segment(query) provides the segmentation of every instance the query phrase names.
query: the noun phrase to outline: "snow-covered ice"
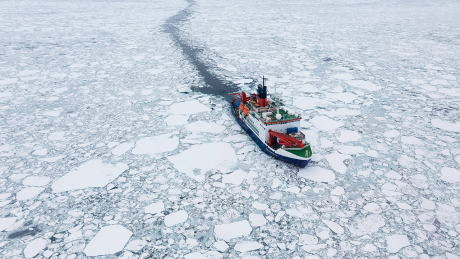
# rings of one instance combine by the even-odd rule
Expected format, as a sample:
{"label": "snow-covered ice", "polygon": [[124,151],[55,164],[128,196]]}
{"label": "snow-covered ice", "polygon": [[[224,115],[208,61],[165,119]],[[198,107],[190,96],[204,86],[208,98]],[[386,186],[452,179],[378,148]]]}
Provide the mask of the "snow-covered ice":
{"label": "snow-covered ice", "polygon": [[247,220],[242,220],[244,221],[240,221],[232,223],[227,224],[215,225],[215,227],[214,231],[218,239],[222,239],[226,241],[229,241],[235,238],[241,237],[243,236],[247,236],[251,233],[252,229],[252,228]]}
{"label": "snow-covered ice", "polygon": [[94,238],[85,246],[84,252],[86,256],[90,256],[107,255],[114,254],[122,250],[132,235],[133,234],[131,231],[120,225],[109,225],[101,228]]}
{"label": "snow-covered ice", "polygon": [[165,225],[169,227],[172,226],[185,222],[188,218],[188,214],[186,211],[182,210],[180,211],[174,212],[165,216],[164,223],[165,221]]}
{"label": "snow-covered ice", "polygon": [[154,155],[154,154],[166,152],[171,151],[176,149],[179,143],[179,138],[169,133],[168,134],[158,135],[158,136],[142,138],[136,142],[136,146],[132,151],[132,153],[137,155],[144,154]]}
{"label": "snow-covered ice", "polygon": [[402,248],[410,245],[409,241],[406,235],[392,235],[386,237],[387,247],[388,252],[392,253],[396,253],[397,252]]}
{"label": "snow-covered ice", "polygon": [[32,258],[42,251],[46,246],[47,245],[47,241],[45,239],[41,238],[37,238],[28,243],[23,252],[25,258]]}

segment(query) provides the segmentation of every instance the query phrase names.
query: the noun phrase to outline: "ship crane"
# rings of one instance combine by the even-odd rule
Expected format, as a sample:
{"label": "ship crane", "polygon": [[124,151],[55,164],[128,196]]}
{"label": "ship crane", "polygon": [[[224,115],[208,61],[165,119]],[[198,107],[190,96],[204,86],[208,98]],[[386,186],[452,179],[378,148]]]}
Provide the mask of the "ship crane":
{"label": "ship crane", "polygon": [[272,131],[273,130],[269,130],[269,145],[273,147],[273,143],[274,137],[278,138],[280,146],[281,145],[289,148],[294,146],[297,148],[303,148],[303,144],[304,145],[302,141],[294,138],[286,134],[281,133]]}

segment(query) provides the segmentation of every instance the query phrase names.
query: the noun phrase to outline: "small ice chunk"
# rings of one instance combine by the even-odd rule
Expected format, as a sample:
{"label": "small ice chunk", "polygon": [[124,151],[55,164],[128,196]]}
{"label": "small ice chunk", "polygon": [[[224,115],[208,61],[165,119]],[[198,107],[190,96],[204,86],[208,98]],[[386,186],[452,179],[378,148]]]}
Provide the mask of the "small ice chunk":
{"label": "small ice chunk", "polygon": [[164,221],[166,226],[168,227],[185,222],[188,218],[188,214],[185,210],[181,210],[181,211],[176,212],[166,215]]}
{"label": "small ice chunk", "polygon": [[298,97],[293,99],[293,105],[300,109],[307,110],[312,109],[316,109],[316,107],[326,107],[332,105],[334,105],[334,103],[320,99],[316,98],[308,97]]}
{"label": "small ice chunk", "polygon": [[383,135],[387,138],[394,138],[399,136],[400,134],[400,132],[396,130],[392,130],[385,132]]}
{"label": "small ice chunk", "polygon": [[19,200],[26,200],[34,198],[44,190],[45,190],[45,188],[39,187],[28,187],[20,191],[16,194],[16,199]]}
{"label": "small ice chunk", "polygon": [[198,181],[204,181],[204,174],[210,170],[215,169],[220,171],[223,173],[229,172],[237,165],[237,158],[234,150],[229,143],[219,142],[215,142],[213,143],[209,143],[198,145],[193,145],[188,149],[177,155],[171,156],[167,158],[174,166],[177,170]]}
{"label": "small ice chunk", "polygon": [[413,185],[414,186],[421,189],[425,189],[429,187],[429,183],[428,185],[427,181],[428,180],[426,176],[422,174],[417,174],[410,176],[409,179]]}
{"label": "small ice chunk", "polygon": [[156,154],[175,150],[179,144],[179,139],[177,136],[173,136],[173,134],[162,134],[164,135],[159,135],[151,137],[142,138],[136,142],[136,147],[132,150],[132,154],[145,154],[152,155]]}
{"label": "small ice chunk", "polygon": [[264,247],[261,243],[252,241],[244,241],[246,242],[242,242],[235,245],[234,249],[237,251],[241,252],[245,252],[252,251],[260,249]]}
{"label": "small ice chunk", "polygon": [[23,183],[24,185],[33,186],[43,186],[47,185],[50,181],[51,180],[50,177],[42,176],[31,176],[24,179]]}
{"label": "small ice chunk", "polygon": [[93,256],[114,254],[122,250],[132,235],[131,231],[120,225],[111,225],[102,228],[96,235],[88,244],[84,249],[84,253],[88,256]]}
{"label": "small ice chunk", "polygon": [[377,247],[375,245],[371,244],[366,244],[362,249],[363,251],[368,252],[373,252],[377,251]]}
{"label": "small ice chunk", "polygon": [[126,246],[126,250],[132,251],[136,252],[141,250],[147,243],[147,241],[140,239],[136,239],[138,240],[133,240],[127,244],[129,245]]}
{"label": "small ice chunk", "polygon": [[460,259],[460,256],[452,254],[453,253],[446,252],[445,254],[447,258],[448,259]]}
{"label": "small ice chunk", "polygon": [[145,213],[154,214],[162,212],[165,209],[164,204],[162,201],[160,201],[149,205],[144,209],[145,211]]}
{"label": "small ice chunk", "polygon": [[404,203],[397,203],[397,206],[401,209],[408,210],[412,210],[412,206],[408,205],[410,204]]}
{"label": "small ice chunk", "polygon": [[362,218],[364,217],[355,218],[353,223],[349,226],[349,230],[352,234],[360,236],[377,232],[379,229],[385,225],[385,220],[382,215],[378,214],[370,214],[369,216]]}
{"label": "small ice chunk", "polygon": [[209,123],[204,121],[196,121],[185,126],[185,127],[188,131],[197,132],[219,133],[220,133],[226,129],[226,127],[224,126],[213,123]]}
{"label": "small ice chunk", "polygon": [[247,220],[226,224],[218,225],[216,225],[214,231],[216,235],[217,238],[222,239],[226,241],[230,241],[231,239],[249,235],[251,233],[252,229],[252,228]]}
{"label": "small ice chunk", "polygon": [[318,238],[312,235],[305,234],[301,234],[299,237],[298,245],[314,245],[318,243]]}
{"label": "small ice chunk", "polygon": [[252,213],[250,214],[249,215],[249,221],[250,221],[252,226],[262,226],[266,224],[268,222],[262,214],[258,214]]}
{"label": "small ice chunk", "polygon": [[229,247],[227,243],[226,242],[221,240],[222,241],[215,242],[213,245],[217,250],[221,252],[225,252]]}
{"label": "small ice chunk", "polygon": [[310,120],[310,121],[317,129],[325,131],[333,131],[338,128],[344,125],[342,124],[344,123],[337,121],[333,120],[325,116],[315,116],[315,117]]}
{"label": "small ice chunk", "polygon": [[189,101],[177,103],[172,104],[168,112],[172,114],[197,114],[197,113],[210,111],[212,110],[198,101],[196,100],[193,100]]}
{"label": "small ice chunk", "polygon": [[43,113],[44,116],[57,117],[60,115],[60,111],[48,111]]}
{"label": "small ice chunk", "polygon": [[30,242],[23,251],[24,253],[25,258],[32,258],[42,251],[46,246],[47,245],[47,241],[45,239],[41,238],[37,238]]}
{"label": "small ice chunk", "polygon": [[423,145],[424,143],[423,141],[417,138],[412,136],[406,137],[407,136],[402,136],[401,138],[401,142],[406,144],[415,145]]}
{"label": "small ice chunk", "polygon": [[222,176],[222,183],[229,183],[235,185],[240,185],[246,177],[247,175],[247,173],[241,170],[236,170],[235,172],[228,174]]}
{"label": "small ice chunk", "polygon": [[422,197],[421,207],[428,210],[434,210],[435,208],[435,202],[432,201],[424,198]]}
{"label": "small ice chunk", "polygon": [[230,136],[223,139],[224,142],[244,142],[248,140],[246,139],[248,139],[246,135],[238,134],[236,135]]}
{"label": "small ice chunk", "polygon": [[123,143],[121,144],[120,144],[113,149],[112,150],[111,152],[115,155],[119,156],[123,154],[133,147],[134,145],[134,143]]}
{"label": "small ice chunk", "polygon": [[42,156],[47,154],[47,149],[45,148],[41,148],[43,149],[38,149],[33,152],[32,154],[35,155]]}
{"label": "small ice chunk", "polygon": [[387,251],[390,253],[396,253],[402,248],[410,245],[409,241],[406,235],[391,235],[393,236],[388,236],[386,237],[387,243]]}
{"label": "small ice chunk", "polygon": [[173,126],[180,125],[188,124],[189,115],[169,115],[165,120],[165,121],[169,126]]}
{"label": "small ice chunk", "polygon": [[460,182],[460,171],[454,168],[444,167],[441,169],[442,177],[441,175],[441,180],[446,181],[444,182],[455,183]]}
{"label": "small ice chunk", "polygon": [[343,235],[344,231],[343,227],[342,227],[338,224],[332,221],[326,220],[322,220],[324,224],[326,224],[331,230],[337,234],[341,235],[342,233]]}
{"label": "small ice chunk", "polygon": [[335,174],[330,170],[329,170],[319,167],[314,166],[314,167],[301,168],[298,173],[298,176],[301,177],[314,181],[319,182],[330,182],[334,180],[335,180]]}
{"label": "small ice chunk", "polygon": [[64,138],[65,132],[55,132],[51,134],[48,137],[49,140],[63,140]]}
{"label": "small ice chunk", "polygon": [[117,178],[123,172],[128,169],[128,165],[121,163],[117,163],[116,165],[110,164],[105,164],[100,160],[90,160],[83,164],[78,167],[77,169],[73,170],[52,184],[53,193],[55,193],[73,190],[83,189],[91,187],[104,187],[110,182]]}
{"label": "small ice chunk", "polygon": [[343,146],[339,151],[340,153],[345,154],[351,155],[356,154],[365,153],[365,152],[362,146]]}
{"label": "small ice chunk", "polygon": [[333,147],[333,142],[331,141],[326,138],[320,138],[321,148],[326,148]]}
{"label": "small ice chunk", "polygon": [[361,136],[358,132],[354,131],[346,130],[340,130],[340,135],[337,139],[342,143],[350,142],[352,141],[356,141],[361,138]]}
{"label": "small ice chunk", "polygon": [[0,232],[8,228],[13,225],[16,221],[17,217],[9,217],[7,218],[0,218]]}

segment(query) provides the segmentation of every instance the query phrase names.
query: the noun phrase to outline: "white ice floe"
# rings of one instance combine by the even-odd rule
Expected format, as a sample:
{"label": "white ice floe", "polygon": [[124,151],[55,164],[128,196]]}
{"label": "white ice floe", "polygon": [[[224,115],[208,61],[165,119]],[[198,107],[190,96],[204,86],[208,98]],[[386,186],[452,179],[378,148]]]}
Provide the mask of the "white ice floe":
{"label": "white ice floe", "polygon": [[339,196],[344,194],[345,192],[344,188],[340,186],[338,186],[331,191],[331,195],[335,195]]}
{"label": "white ice floe", "polygon": [[123,172],[128,169],[128,165],[121,163],[117,163],[116,165],[103,163],[102,160],[91,160],[86,162],[59,179],[52,185],[53,193],[55,193],[92,187],[103,187],[118,177]]}
{"label": "white ice floe", "polygon": [[222,252],[226,251],[229,247],[227,243],[226,242],[221,240],[221,241],[216,242],[212,245],[219,251]]}
{"label": "white ice floe", "polygon": [[246,135],[238,134],[236,135],[230,136],[223,139],[224,142],[243,142],[247,141],[248,137]]}
{"label": "white ice floe", "polygon": [[350,116],[357,115],[361,114],[361,112],[357,110],[352,110],[345,108],[338,108],[340,109],[330,111],[324,110],[323,109],[319,110],[318,109],[318,113],[326,115],[330,117],[346,116]]}
{"label": "white ice floe", "polygon": [[252,228],[247,220],[242,220],[244,221],[240,221],[232,223],[219,225],[216,225],[214,229],[215,234],[218,239],[222,239],[226,241],[230,241],[231,239],[249,235],[251,233],[252,229]]}
{"label": "white ice floe", "polygon": [[212,110],[198,101],[196,100],[193,100],[189,101],[177,103],[172,104],[168,112],[172,114],[197,114],[197,113],[210,111]]}
{"label": "white ice floe", "polygon": [[39,187],[28,187],[20,191],[16,194],[16,199],[19,200],[26,200],[35,198],[39,194],[44,190],[45,190],[45,188]]}
{"label": "white ice floe", "polygon": [[349,92],[344,92],[346,93],[326,93],[326,97],[329,99],[338,100],[347,103],[353,103],[353,102],[358,96],[354,94]]}
{"label": "white ice floe", "polygon": [[149,205],[144,209],[145,213],[155,214],[164,211],[165,207],[164,208],[164,203],[161,201],[154,203]]}
{"label": "white ice floe", "polygon": [[60,115],[60,111],[48,111],[43,113],[44,116],[57,117]]}
{"label": "white ice floe", "polygon": [[24,185],[33,186],[43,186],[47,185],[50,181],[51,180],[50,177],[42,176],[31,176],[24,179],[23,183]]}
{"label": "white ice floe", "polygon": [[301,109],[305,110],[316,109],[316,107],[324,107],[322,108],[329,106],[334,105],[334,103],[320,99],[316,98],[308,97],[298,97],[293,99],[293,105]]}
{"label": "white ice floe", "polygon": [[340,153],[345,154],[351,155],[356,154],[365,153],[365,152],[362,146],[343,146],[339,151]]}
{"label": "white ice floe", "polygon": [[183,125],[188,123],[189,116],[185,115],[169,115],[165,120],[166,123],[170,126]]}
{"label": "white ice floe", "polygon": [[55,132],[51,134],[48,137],[49,140],[64,140],[64,138],[65,132]]}
{"label": "white ice floe", "polygon": [[332,77],[343,80],[351,80],[355,78],[349,73],[340,73],[342,74],[337,74]]}
{"label": "white ice floe", "polygon": [[17,217],[8,217],[6,218],[0,218],[0,232],[8,228],[14,224],[15,224]]}
{"label": "white ice floe", "polygon": [[249,216],[249,221],[250,221],[252,226],[264,226],[267,222],[266,218],[261,214],[250,213]]}
{"label": "white ice floe", "polygon": [[246,242],[237,243],[234,248],[237,251],[241,252],[245,252],[252,251],[260,249],[264,247],[261,243],[252,241],[244,241]]}
{"label": "white ice floe", "polygon": [[268,205],[260,203],[256,201],[252,204],[252,207],[258,210],[266,210],[268,207]]}
{"label": "white ice floe", "polygon": [[298,176],[301,177],[314,181],[319,182],[330,182],[334,180],[335,180],[335,174],[330,170],[315,166],[311,167],[301,168],[298,173]]}
{"label": "white ice floe", "polygon": [[460,122],[456,122],[452,123],[452,122],[445,121],[438,119],[432,119],[431,122],[434,127],[442,129],[448,131],[456,132],[460,132]]}
{"label": "white ice floe", "polygon": [[349,159],[352,157],[349,155],[337,153],[333,153],[324,156],[328,162],[332,169],[342,174],[345,174],[347,170],[347,166],[343,163],[345,159]]}
{"label": "white ice floe", "polygon": [[204,181],[204,174],[208,171],[212,169],[220,170],[223,174],[229,172],[237,165],[237,158],[234,150],[229,143],[219,142],[212,143],[208,143],[199,145],[193,145],[188,149],[177,155],[168,157],[168,159],[174,166],[177,170],[198,181]]}
{"label": "white ice floe", "polygon": [[112,154],[119,156],[125,153],[129,150],[134,146],[134,143],[123,143],[118,145],[113,149],[111,150]]}
{"label": "white ice floe", "polygon": [[108,255],[117,253],[123,249],[131,236],[132,232],[124,227],[120,225],[112,225],[101,228],[100,230],[92,240],[88,244],[84,249],[84,253],[88,256]]}
{"label": "white ice floe", "polygon": [[165,71],[165,69],[147,69],[146,72],[151,73],[149,74],[155,75],[159,74]]}
{"label": "white ice floe", "polygon": [[29,243],[28,243],[23,252],[26,259],[27,258],[32,258],[42,251],[46,246],[47,245],[47,241],[45,239],[41,238],[36,238],[38,239],[35,239]]}
{"label": "white ice floe", "polygon": [[456,157],[455,160],[459,165],[460,163],[460,155]]}
{"label": "white ice floe", "polygon": [[328,131],[332,131],[344,125],[342,122],[336,121],[329,118],[325,116],[315,116],[315,117],[310,120],[310,121],[314,126],[320,130]]}
{"label": "white ice floe", "polygon": [[138,240],[133,240],[130,242],[128,244],[125,249],[131,251],[136,252],[142,250],[142,249],[148,242],[142,239],[136,239]]}
{"label": "white ice floe", "polygon": [[371,202],[373,203],[369,203],[364,206],[363,209],[369,212],[374,213],[381,213],[382,211],[380,207],[377,203]]}
{"label": "white ice floe", "polygon": [[235,185],[240,185],[246,177],[247,175],[247,173],[241,170],[236,170],[235,172],[228,174],[223,175],[222,178],[222,183],[229,183]]}
{"label": "white ice floe", "polygon": [[396,253],[402,248],[410,245],[409,241],[406,235],[394,235],[385,237],[386,238],[387,246],[387,251],[390,253]]}
{"label": "white ice floe", "polygon": [[400,174],[392,170],[385,174],[386,177],[397,180],[399,180],[403,177]]}
{"label": "white ice floe", "polygon": [[197,132],[219,133],[220,133],[226,129],[226,127],[224,126],[213,123],[209,123],[204,121],[196,121],[185,126],[185,127],[188,131]]}
{"label": "white ice floe", "polygon": [[167,215],[168,216],[165,216],[164,222],[167,227],[173,226],[184,222],[188,219],[188,214],[185,210],[181,210]]}
{"label": "white ice floe", "polygon": [[349,85],[355,87],[363,89],[370,91],[377,91],[383,88],[381,87],[376,85],[368,81],[360,80],[352,80],[350,81],[346,81]]}
{"label": "white ice floe", "polygon": [[415,137],[411,136],[407,137],[408,136],[402,136],[401,138],[401,142],[406,144],[415,145],[423,145],[424,143],[423,141]]}
{"label": "white ice floe", "polygon": [[344,228],[335,222],[328,220],[322,220],[324,224],[330,228],[333,232],[340,235],[344,233]]}
{"label": "white ice floe", "polygon": [[346,130],[340,130],[340,136],[336,138],[340,141],[339,142],[343,143],[356,141],[361,138],[361,136],[358,132],[354,131]]}
{"label": "white ice floe", "polygon": [[442,175],[441,176],[441,180],[446,181],[444,182],[455,183],[460,182],[460,171],[454,168],[447,167],[443,167],[441,170]]}
{"label": "white ice floe", "polygon": [[318,238],[316,236],[305,234],[301,234],[300,236],[299,234],[298,244],[301,245],[314,245],[318,243]]}
{"label": "white ice floe", "polygon": [[400,132],[396,130],[392,130],[385,132],[383,135],[387,138],[394,138],[399,136],[400,134]]}
{"label": "white ice floe", "polygon": [[41,148],[43,149],[38,149],[36,150],[32,153],[33,155],[42,156],[47,154],[48,153],[46,148]]}
{"label": "white ice floe", "polygon": [[[460,259],[460,256],[452,254],[453,253],[446,252],[445,254],[447,258],[448,259]],[[429,258],[428,256],[427,258]]]}
{"label": "white ice floe", "polygon": [[165,152],[172,151],[176,149],[179,143],[179,138],[171,133],[160,135],[157,136],[142,138],[136,142],[136,147],[132,150],[132,154],[145,154],[152,155]]}

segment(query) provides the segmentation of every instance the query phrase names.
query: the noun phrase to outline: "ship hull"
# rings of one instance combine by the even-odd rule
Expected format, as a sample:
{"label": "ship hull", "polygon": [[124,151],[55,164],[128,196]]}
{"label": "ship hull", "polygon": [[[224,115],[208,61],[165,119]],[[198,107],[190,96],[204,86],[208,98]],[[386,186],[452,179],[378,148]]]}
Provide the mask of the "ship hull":
{"label": "ship hull", "polygon": [[244,121],[237,117],[234,111],[234,109],[232,109],[234,114],[234,116],[239,125],[242,127],[265,153],[278,159],[294,165],[303,168],[307,166],[307,165],[310,161],[310,159],[307,160],[299,159],[294,158],[285,156],[275,153],[273,149],[272,149],[267,145],[248,127]]}

